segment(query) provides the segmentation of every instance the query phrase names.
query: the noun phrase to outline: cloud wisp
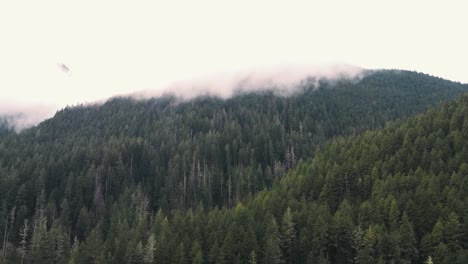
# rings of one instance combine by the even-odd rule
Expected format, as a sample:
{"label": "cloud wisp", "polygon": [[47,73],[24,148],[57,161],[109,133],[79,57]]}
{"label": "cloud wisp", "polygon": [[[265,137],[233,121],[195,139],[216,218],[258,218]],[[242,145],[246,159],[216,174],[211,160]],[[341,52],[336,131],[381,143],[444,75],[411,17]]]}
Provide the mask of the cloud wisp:
{"label": "cloud wisp", "polygon": [[[299,90],[299,87],[306,81],[313,84],[317,87],[320,80],[325,80],[332,81],[344,78],[352,80],[360,80],[364,75],[366,71],[362,68],[350,65],[342,64],[331,64],[327,65],[291,65],[253,69],[234,72],[229,72],[219,73],[201,77],[177,81],[165,86],[161,89],[152,89],[144,90],[122,95],[109,95],[109,97],[83,104],[86,106],[98,106],[115,97],[120,97],[131,98],[137,100],[143,100],[165,96],[174,96],[181,101],[187,101],[200,96],[215,96],[223,99],[227,99],[239,93],[272,90],[279,95],[284,96],[288,96]],[[52,106],[39,103],[16,103],[9,101],[2,102],[0,99],[0,117],[13,129],[18,132],[38,124],[45,119],[51,117],[58,109]],[[64,71],[69,72],[68,66]]]}
{"label": "cloud wisp", "polygon": [[10,102],[0,101],[0,119],[11,129],[18,133],[27,128],[34,126],[46,119],[52,117],[56,111],[56,108],[52,107],[53,106],[37,103],[16,103]]}
{"label": "cloud wisp", "polygon": [[231,73],[220,73],[212,75],[175,82],[169,85],[164,89],[153,89],[135,92],[127,96],[136,99],[144,99],[155,98],[167,95],[171,95],[185,101],[201,96],[213,96],[227,99],[240,92],[262,91],[272,89],[280,94],[286,96],[296,91],[299,86],[305,81],[310,81],[314,82],[317,88],[319,80],[327,80],[331,81],[343,78],[355,80],[359,80],[364,76],[365,70],[359,67],[345,64],[332,64],[328,65],[294,65],[245,70]]}

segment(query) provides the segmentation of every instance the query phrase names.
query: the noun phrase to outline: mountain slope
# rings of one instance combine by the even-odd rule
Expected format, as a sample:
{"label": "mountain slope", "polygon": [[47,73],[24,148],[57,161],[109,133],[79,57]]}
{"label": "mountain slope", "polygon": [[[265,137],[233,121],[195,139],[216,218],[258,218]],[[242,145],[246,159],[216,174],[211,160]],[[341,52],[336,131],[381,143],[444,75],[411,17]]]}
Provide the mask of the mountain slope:
{"label": "mountain slope", "polygon": [[[307,263],[423,263],[430,258],[436,263],[466,263],[468,259],[467,221],[468,217],[468,110],[468,95],[445,104],[422,115],[388,125],[385,129],[356,136],[334,139],[321,148],[312,159],[302,163],[284,177],[276,179],[272,188],[261,192],[244,203],[238,202],[233,209],[207,209],[200,205],[194,211],[175,210],[166,214],[160,210],[155,214],[148,215],[148,197],[139,185],[132,193],[128,189],[112,207],[109,222],[98,222],[84,241],[71,254],[70,258],[77,263],[102,262],[111,263],[149,261],[160,263],[179,263],[193,260],[205,263]],[[47,234],[64,232],[58,223]]]}
{"label": "mountain slope", "polygon": [[[148,245],[145,227],[154,220],[153,231],[162,248],[162,231],[166,239],[177,233],[179,237],[164,244],[168,249],[158,253],[158,259],[168,262],[176,248],[184,256],[192,260],[200,251],[207,262],[209,252],[213,246],[206,236],[193,245],[193,230],[180,223],[170,231],[162,212],[170,215],[172,225],[179,213],[181,218],[194,217],[180,213],[202,203],[204,207],[223,206],[230,208],[268,186],[302,160],[312,156],[321,143],[340,135],[357,134],[366,130],[382,127],[387,121],[421,112],[443,100],[452,98],[468,90],[468,86],[417,73],[402,71],[379,71],[368,75],[359,81],[341,80],[334,82],[322,81],[318,90],[306,85],[290,96],[279,96],[269,91],[241,94],[227,100],[206,97],[187,102],[179,102],[172,97],[138,101],[123,98],[111,100],[101,106],[68,108],[58,112],[55,117],[17,135],[7,135],[0,140],[0,226],[6,226],[0,233],[14,244],[1,243],[8,247],[18,246],[21,239],[20,232],[26,218],[35,229],[26,236],[32,247],[51,246],[50,242],[39,243],[37,239],[51,239],[53,232],[63,237],[62,242],[52,242],[62,245],[64,254],[59,257],[66,259],[75,254],[70,249],[70,238],[76,237],[79,242],[87,241],[80,250],[79,262],[86,263],[97,259],[117,263],[135,257],[133,249],[122,248],[126,240]],[[236,222],[247,221],[250,229],[234,229],[229,239],[221,233],[209,239],[218,243],[211,255],[217,256],[216,250],[227,249],[230,243],[242,247],[241,241],[247,240],[253,243],[233,255],[222,257],[229,262],[239,259],[245,260],[253,249],[262,258],[267,255],[264,242],[276,240],[263,238],[258,224],[269,224],[260,219],[254,218],[240,206],[236,211],[221,211],[226,220],[214,220],[215,230],[230,227],[230,217],[240,217]],[[333,212],[342,202],[341,194],[356,196],[355,175],[346,175],[344,189],[342,179],[336,176],[329,181],[337,195],[331,195],[317,185],[310,189],[299,186],[288,190],[294,198],[325,199]],[[281,204],[292,199],[287,199],[265,204],[266,215],[272,214],[277,216],[287,210]],[[52,249],[34,249],[35,258],[50,262]],[[205,224],[204,209],[198,209],[198,221]],[[283,245],[281,259],[292,254]],[[146,214],[160,209],[160,213],[149,220]],[[366,191],[373,184],[362,179]],[[338,254],[331,248],[322,254]],[[178,233],[179,228],[186,231],[188,237]],[[280,192],[275,185],[271,193]],[[346,263],[334,259],[328,256],[335,263]],[[303,258],[306,250],[296,256]],[[270,223],[273,234],[275,224]],[[222,214],[215,210],[211,214]],[[99,253],[93,255],[87,250]]]}
{"label": "mountain slope", "polygon": [[[431,255],[436,263],[465,263],[468,259],[468,144],[468,96],[464,96],[451,103],[445,103],[437,109],[402,122],[397,122],[379,131],[365,133],[359,136],[348,138],[339,138],[327,144],[308,162],[300,166],[277,184],[271,191],[263,192],[252,202],[251,207],[257,216],[266,215],[270,212],[278,216],[289,206],[296,212],[297,230],[305,229],[307,235],[316,236],[313,230],[307,230],[309,226],[314,226],[317,220],[316,207],[325,205],[328,212],[324,217],[329,217],[328,232],[328,247],[321,249],[307,241],[303,241],[311,250],[314,258],[326,257],[333,263],[351,263],[343,260],[350,256],[359,263],[377,262],[380,256],[387,262],[393,261],[400,262],[404,260],[421,263]],[[340,221],[346,221],[345,225],[340,226]],[[275,210],[268,210],[271,206],[275,206]],[[314,205],[306,204],[311,201]],[[305,208],[312,208],[309,212]]]}
{"label": "mountain slope", "polygon": [[[57,185],[65,184],[67,176],[72,172],[75,177],[88,176],[94,179],[96,173],[100,175],[101,185],[116,197],[120,192],[118,187],[126,182],[132,184],[141,182],[153,196],[151,203],[154,207],[172,208],[191,207],[201,201],[209,205],[227,205],[269,185],[275,176],[281,175],[301,158],[310,157],[318,144],[334,136],[358,133],[370,128],[382,127],[386,121],[420,112],[444,99],[448,99],[468,90],[467,86],[412,72],[398,71],[378,71],[357,82],[342,80],[334,84],[323,81],[319,89],[315,90],[310,86],[304,86],[290,96],[278,96],[271,92],[241,94],[225,101],[214,98],[201,98],[187,102],[177,103],[174,98],[163,98],[144,101],[135,101],[123,98],[111,100],[101,106],[67,108],[57,113],[55,117],[32,129],[3,141],[5,146],[0,153],[4,166],[11,167],[16,159],[30,160],[44,167],[18,171],[23,183],[27,178],[38,179],[42,170],[46,193],[50,194]],[[118,177],[109,179],[116,169],[122,171]],[[95,187],[92,181],[82,188],[91,190]],[[232,197],[226,195],[229,181],[232,189]],[[41,190],[35,190],[31,195],[35,195]],[[93,205],[89,199],[86,206]],[[61,197],[64,190],[58,190]]]}

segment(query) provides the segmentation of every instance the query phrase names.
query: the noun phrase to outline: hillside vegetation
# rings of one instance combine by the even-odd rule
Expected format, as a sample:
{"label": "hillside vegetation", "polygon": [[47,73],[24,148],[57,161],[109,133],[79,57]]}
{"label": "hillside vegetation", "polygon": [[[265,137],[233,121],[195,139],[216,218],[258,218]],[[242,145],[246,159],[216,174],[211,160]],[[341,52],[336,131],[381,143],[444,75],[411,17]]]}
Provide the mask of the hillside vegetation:
{"label": "hillside vegetation", "polygon": [[290,96],[281,96],[269,91],[241,94],[226,100],[206,97],[182,103],[171,97],[138,101],[118,97],[100,106],[66,108],[38,126],[17,134],[10,133],[0,137],[0,234],[3,238],[1,261],[8,263],[26,261],[33,263],[251,263],[407,263],[421,263],[431,256],[436,263],[466,263],[466,235],[468,152],[468,113],[465,106],[468,100],[466,96],[421,115],[386,126],[383,130],[362,133],[367,130],[381,128],[389,121],[423,112],[429,107],[467,91],[467,86],[412,72],[400,71],[378,71],[357,82],[343,79],[332,83],[323,81],[318,89],[306,85]]}

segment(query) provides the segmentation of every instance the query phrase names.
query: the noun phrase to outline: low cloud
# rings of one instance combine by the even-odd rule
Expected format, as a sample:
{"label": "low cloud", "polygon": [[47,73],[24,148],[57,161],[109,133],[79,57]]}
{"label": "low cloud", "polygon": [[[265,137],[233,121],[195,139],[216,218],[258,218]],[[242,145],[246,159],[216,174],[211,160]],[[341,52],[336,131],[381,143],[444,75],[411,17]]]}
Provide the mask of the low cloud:
{"label": "low cloud", "polygon": [[11,129],[18,133],[25,129],[29,128],[36,125],[42,121],[53,116],[57,109],[49,105],[40,104],[36,103],[19,103],[0,101],[0,121],[5,124]]}
{"label": "low cloud", "polygon": [[189,100],[197,97],[206,95],[219,97],[225,99],[229,98],[239,92],[260,91],[269,89],[273,89],[283,95],[289,95],[297,90],[294,89],[299,87],[301,83],[308,82],[313,82],[317,88],[319,80],[326,80],[331,81],[344,78],[355,80],[359,80],[363,77],[365,70],[359,67],[343,64],[335,64],[331,65],[296,65],[282,66],[258,69],[253,69],[231,73],[220,73],[209,76],[196,78],[175,82],[160,90],[147,90],[134,93],[129,96],[135,99],[146,99],[168,95],[172,95],[183,100]]}
{"label": "low cloud", "polygon": [[[328,65],[292,65],[245,70],[236,72],[229,72],[221,73],[174,82],[162,89],[153,89],[136,92],[125,95],[116,95],[122,97],[128,97],[138,100],[142,100],[169,95],[174,96],[183,101],[190,100],[200,96],[214,96],[226,99],[231,97],[238,93],[256,91],[260,91],[272,89],[279,95],[287,96],[299,90],[299,87],[306,82],[313,85],[317,88],[320,80],[332,81],[345,78],[345,79],[359,81],[367,71],[362,68],[350,65],[342,64],[332,64]],[[30,127],[34,126],[46,119],[52,117],[58,108],[50,105],[34,103],[19,103],[0,100],[0,120],[7,124],[10,128],[18,132]],[[106,102],[108,98],[84,104],[87,106],[98,106]]]}

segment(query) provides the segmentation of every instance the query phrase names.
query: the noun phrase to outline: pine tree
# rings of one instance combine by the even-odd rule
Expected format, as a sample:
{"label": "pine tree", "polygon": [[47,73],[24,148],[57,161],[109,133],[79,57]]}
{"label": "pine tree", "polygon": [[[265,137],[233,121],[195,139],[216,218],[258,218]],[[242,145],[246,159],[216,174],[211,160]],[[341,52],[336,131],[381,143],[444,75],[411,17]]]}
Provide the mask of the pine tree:
{"label": "pine tree", "polygon": [[208,256],[208,263],[217,263],[217,261],[221,253],[220,254],[221,249],[220,249],[218,240],[216,239],[212,245],[209,251]]}
{"label": "pine tree", "polygon": [[232,208],[233,204],[233,186],[231,174],[230,176],[229,174],[227,186],[228,196],[228,208]]}
{"label": "pine tree", "polygon": [[278,264],[283,263],[283,257],[281,252],[279,240],[280,236],[276,222],[273,218],[267,227],[266,232],[266,237],[264,245],[264,256],[263,263],[268,264]]}
{"label": "pine tree", "polygon": [[385,264],[385,260],[384,259],[382,256],[380,256],[378,261],[377,264]]}
{"label": "pine tree", "polygon": [[200,264],[204,263],[202,251],[200,248],[196,253],[193,259],[192,264]]}
{"label": "pine tree", "polygon": [[156,249],[156,242],[154,234],[151,234],[148,238],[148,240],[144,249],[143,256],[143,262],[146,263],[150,264],[154,263],[155,259],[154,253]]}
{"label": "pine tree", "polygon": [[357,250],[355,258],[355,262],[359,264],[371,264],[375,263],[379,254],[378,250],[378,246],[380,238],[379,230],[378,226],[370,225],[365,232],[361,233],[362,232],[357,232],[355,240],[357,245],[356,251]]}
{"label": "pine tree", "polygon": [[96,218],[98,218],[102,216],[103,212],[102,212],[104,208],[105,204],[104,197],[102,192],[102,188],[101,177],[98,172],[96,172],[95,181],[95,185],[94,198],[93,203],[94,201],[94,206],[96,214]]}
{"label": "pine tree", "polygon": [[183,242],[181,242],[177,249],[175,253],[174,259],[174,263],[181,264],[186,264],[187,262],[186,254],[185,251],[185,247]]}
{"label": "pine tree", "polygon": [[223,241],[223,243],[221,249],[220,256],[222,256],[222,263],[234,263],[237,255],[236,240],[235,236],[237,236],[235,228],[233,228],[233,224],[232,224]]}
{"label": "pine tree", "polygon": [[69,262],[69,264],[75,264],[78,257],[79,251],[79,242],[76,235],[74,238],[74,240],[72,245],[71,252]]}
{"label": "pine tree", "polygon": [[388,218],[388,225],[390,229],[390,230],[394,230],[398,227],[399,211],[397,203],[395,199],[392,195],[389,195],[386,200],[386,203],[388,215],[387,220]]}
{"label": "pine tree", "polygon": [[27,240],[29,229],[28,223],[28,219],[26,219],[25,218],[24,223],[20,230],[20,235],[21,239],[20,243],[21,247],[20,251],[21,253],[21,263],[23,263],[25,258],[26,257],[28,252],[27,247],[28,242]]}
{"label": "pine tree", "polygon": [[79,257],[78,255],[79,262],[84,263],[98,263],[103,262],[102,258],[103,250],[102,252],[103,243],[101,231],[101,226],[98,224],[90,233],[82,247],[81,246]]}
{"label": "pine tree", "polygon": [[65,232],[62,226],[60,225],[58,219],[52,226],[51,230],[49,231],[54,248],[54,252],[55,262],[60,263],[64,263],[67,259],[69,256],[70,249],[69,234]]}
{"label": "pine tree", "polygon": [[354,225],[353,218],[353,211],[351,206],[347,200],[343,200],[338,209],[333,217],[334,228],[334,234],[336,254],[336,261],[340,263],[348,263],[352,261],[354,255],[352,245]]}
{"label": "pine tree", "polygon": [[458,219],[458,215],[454,212],[451,212],[449,215],[447,220],[444,225],[443,236],[445,241],[452,252],[455,252],[461,248],[462,248],[460,241],[464,234],[465,230],[462,230],[461,225]]}
{"label": "pine tree", "polygon": [[64,228],[66,228],[70,227],[71,223],[70,218],[70,210],[67,198],[65,198],[60,205],[61,211],[60,210],[60,215],[61,223]]}
{"label": "pine tree", "polygon": [[400,241],[401,259],[410,263],[413,261],[418,254],[417,243],[412,223],[410,222],[405,211],[402,217],[401,224],[399,229],[399,233],[401,238]]}
{"label": "pine tree", "polygon": [[430,255],[424,263],[427,264],[433,264],[432,258]]}
{"label": "pine tree", "polygon": [[257,264],[257,258],[256,254],[254,250],[252,250],[249,256],[249,259],[248,264]]}
{"label": "pine tree", "polygon": [[51,241],[47,227],[47,220],[42,210],[38,210],[34,225],[31,246],[31,257],[39,263],[48,263],[52,261],[53,257],[53,251],[54,245],[51,245]]}
{"label": "pine tree", "polygon": [[294,244],[296,240],[297,237],[295,228],[295,224],[292,216],[291,209],[288,207],[285,212],[282,219],[280,239],[281,248],[283,253],[284,258],[287,264],[288,263],[292,263],[293,261],[293,256]]}
{"label": "pine tree", "polygon": [[203,258],[202,249],[200,243],[196,240],[192,242],[192,247],[191,249],[190,256],[192,260],[192,262],[195,262],[195,259],[197,259],[197,255],[199,255],[199,253],[202,257],[201,261],[203,262]]}

